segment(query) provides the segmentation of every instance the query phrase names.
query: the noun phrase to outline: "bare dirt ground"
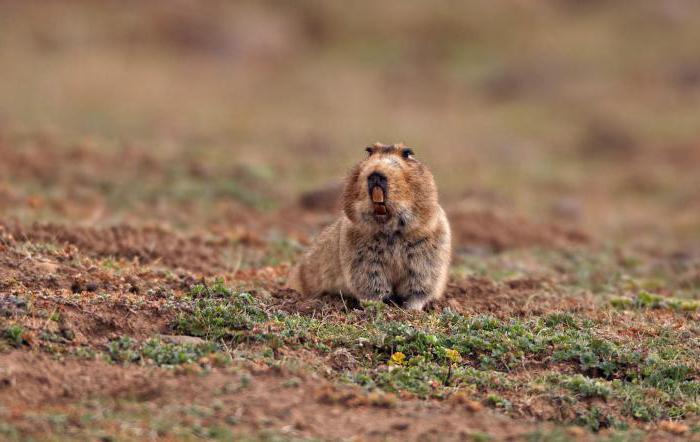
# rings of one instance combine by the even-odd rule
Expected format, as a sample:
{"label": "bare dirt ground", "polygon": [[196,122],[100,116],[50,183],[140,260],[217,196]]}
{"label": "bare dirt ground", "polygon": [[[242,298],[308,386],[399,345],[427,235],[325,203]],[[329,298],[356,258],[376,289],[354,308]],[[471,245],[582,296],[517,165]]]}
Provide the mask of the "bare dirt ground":
{"label": "bare dirt ground", "polygon": [[[692,2],[644,3],[634,7],[608,2],[552,2],[406,4],[402,2],[362,3],[357,9],[330,2],[301,1],[294,7],[270,2],[153,2],[125,7],[121,2],[0,2],[0,320],[0,440],[649,440],[700,440],[700,137],[698,133],[700,11]],[[446,295],[419,314],[330,294],[309,300],[283,287],[289,268],[317,233],[338,215],[339,179],[376,139],[408,142],[434,171],[453,230],[453,260]]]}

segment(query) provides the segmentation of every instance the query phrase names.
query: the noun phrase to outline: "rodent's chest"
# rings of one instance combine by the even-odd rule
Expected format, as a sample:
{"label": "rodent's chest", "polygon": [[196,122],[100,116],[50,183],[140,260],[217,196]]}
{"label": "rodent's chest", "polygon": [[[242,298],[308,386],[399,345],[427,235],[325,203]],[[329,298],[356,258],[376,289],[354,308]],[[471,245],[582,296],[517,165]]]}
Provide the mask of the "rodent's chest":
{"label": "rodent's chest", "polygon": [[364,255],[375,262],[381,264],[387,268],[398,269],[402,268],[408,258],[408,251],[410,247],[410,243],[404,236],[399,233],[377,233],[360,246]]}

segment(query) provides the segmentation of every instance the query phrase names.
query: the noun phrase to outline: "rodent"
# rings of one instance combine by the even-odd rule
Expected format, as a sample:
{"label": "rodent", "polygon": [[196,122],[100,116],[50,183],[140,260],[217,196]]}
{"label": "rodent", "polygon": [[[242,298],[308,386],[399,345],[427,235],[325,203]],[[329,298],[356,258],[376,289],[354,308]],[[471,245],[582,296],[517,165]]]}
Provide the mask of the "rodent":
{"label": "rodent", "polygon": [[359,300],[372,300],[393,302],[407,309],[420,310],[430,301],[441,297],[446,286],[451,255],[451,234],[448,219],[439,203],[434,177],[427,167],[415,158],[413,150],[401,144],[388,145],[376,143],[366,148],[368,156],[353,167],[346,179],[342,195],[342,214],[335,222],[323,230],[290,273],[288,287],[308,296],[330,293],[353,296]]}

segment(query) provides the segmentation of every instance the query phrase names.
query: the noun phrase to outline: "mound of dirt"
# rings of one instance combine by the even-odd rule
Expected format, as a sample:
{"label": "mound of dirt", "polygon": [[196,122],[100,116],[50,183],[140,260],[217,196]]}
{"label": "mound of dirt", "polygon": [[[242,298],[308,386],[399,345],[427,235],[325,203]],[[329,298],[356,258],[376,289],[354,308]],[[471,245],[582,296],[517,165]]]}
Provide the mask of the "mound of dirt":
{"label": "mound of dirt", "polygon": [[274,298],[272,305],[275,308],[288,313],[297,313],[305,315],[316,314],[323,316],[329,315],[357,308],[360,308],[360,303],[354,298],[350,296],[341,296],[334,294],[327,294],[309,297],[290,289],[281,289],[273,292],[272,295]]}
{"label": "mound of dirt", "polygon": [[497,252],[517,248],[537,246],[556,249],[588,244],[590,240],[587,234],[577,229],[549,223],[536,223],[517,215],[506,214],[488,209],[473,208],[469,209],[459,208],[447,211],[451,225],[453,238],[453,244],[455,248],[487,247]]}
{"label": "mound of dirt", "polygon": [[300,196],[299,201],[300,206],[307,210],[332,212],[341,209],[340,198],[343,187],[343,183],[339,181],[335,182],[332,182],[322,187],[304,193]]}
{"label": "mound of dirt", "polygon": [[559,311],[579,312],[591,310],[595,304],[588,296],[573,296],[563,295],[552,290],[552,283],[545,279],[536,279],[528,278],[511,280],[500,283],[485,278],[471,277],[460,280],[454,280],[449,283],[444,297],[430,305],[428,309],[437,310],[448,308],[467,316],[482,314],[487,314],[500,318],[504,318],[516,316],[521,317]]}
{"label": "mound of dirt", "polygon": [[[464,279],[451,279],[443,298],[429,304],[427,310],[440,311],[447,308],[467,316],[486,314],[500,318],[519,317],[565,311],[572,312],[591,311],[595,304],[589,295],[572,296],[564,295],[553,290],[554,285],[550,280],[529,278],[515,279],[499,283],[486,278],[472,277]],[[288,289],[272,290],[273,300],[271,306],[284,312],[326,317],[361,308],[360,302],[350,296],[339,296],[335,294],[325,294],[320,296],[308,297]]]}
{"label": "mound of dirt", "polygon": [[229,269],[230,265],[225,258],[235,247],[260,245],[260,241],[255,236],[245,232],[237,238],[231,238],[216,236],[186,236],[175,233],[161,227],[136,227],[128,225],[118,225],[104,228],[82,227],[66,227],[54,224],[34,224],[27,227],[14,223],[0,223],[0,228],[16,239],[38,243],[49,243],[58,246],[70,245],[76,247],[81,254],[93,257],[102,257],[123,258],[129,260],[136,260],[140,263],[152,263],[157,261],[170,268],[183,269],[208,275]]}

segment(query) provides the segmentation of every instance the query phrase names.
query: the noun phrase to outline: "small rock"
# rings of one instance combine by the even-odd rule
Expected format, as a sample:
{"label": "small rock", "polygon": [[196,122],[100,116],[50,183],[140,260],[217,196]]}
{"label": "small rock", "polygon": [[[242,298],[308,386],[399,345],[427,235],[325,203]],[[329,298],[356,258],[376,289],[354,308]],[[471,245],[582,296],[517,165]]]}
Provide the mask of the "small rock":
{"label": "small rock", "polygon": [[98,284],[93,282],[91,282],[86,284],[85,289],[89,292],[93,292],[97,291],[98,287]]}
{"label": "small rock", "polygon": [[346,370],[350,370],[356,367],[357,361],[354,357],[348,350],[343,348],[339,348],[330,355],[328,359],[330,364],[334,369],[339,371]]}

